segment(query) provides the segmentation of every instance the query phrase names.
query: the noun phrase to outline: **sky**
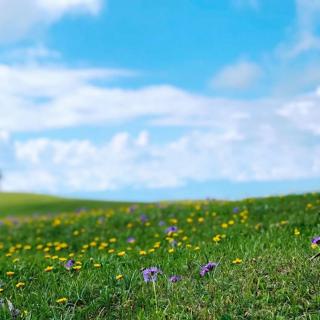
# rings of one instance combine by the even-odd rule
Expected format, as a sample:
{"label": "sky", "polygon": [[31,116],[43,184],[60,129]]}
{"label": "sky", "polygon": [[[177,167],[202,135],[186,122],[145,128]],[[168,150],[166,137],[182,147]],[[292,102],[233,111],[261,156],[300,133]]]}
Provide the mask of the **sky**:
{"label": "sky", "polygon": [[230,199],[320,190],[320,0],[160,0],[0,0],[0,168],[3,173],[2,189],[6,191],[47,193],[73,197],[150,201],[167,199],[224,198]]}

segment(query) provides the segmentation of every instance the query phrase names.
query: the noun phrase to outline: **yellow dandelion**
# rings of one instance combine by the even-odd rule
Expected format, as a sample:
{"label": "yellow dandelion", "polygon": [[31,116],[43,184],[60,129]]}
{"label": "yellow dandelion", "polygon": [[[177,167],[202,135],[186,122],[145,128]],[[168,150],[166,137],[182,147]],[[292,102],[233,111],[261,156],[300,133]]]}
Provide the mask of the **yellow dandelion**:
{"label": "yellow dandelion", "polygon": [[101,264],[99,263],[95,263],[94,266],[96,268],[101,268]]}
{"label": "yellow dandelion", "polygon": [[11,277],[16,273],[12,271],[8,271],[7,273],[6,271],[6,275],[10,277]]}
{"label": "yellow dandelion", "polygon": [[25,284],[24,282],[20,282],[16,284],[16,288],[22,288],[26,285]]}
{"label": "yellow dandelion", "polygon": [[123,279],[123,275],[121,274],[120,274],[116,276],[116,280],[122,280]]}
{"label": "yellow dandelion", "polygon": [[72,268],[75,270],[79,270],[83,267],[81,265],[77,265]]}
{"label": "yellow dandelion", "polygon": [[238,258],[237,258],[231,262],[234,264],[241,264],[242,263],[242,259]]}
{"label": "yellow dandelion", "polygon": [[60,304],[63,304],[67,302],[69,300],[67,298],[63,297],[56,300],[56,302]]}
{"label": "yellow dandelion", "polygon": [[51,272],[53,270],[53,266],[48,266],[43,270],[46,272]]}

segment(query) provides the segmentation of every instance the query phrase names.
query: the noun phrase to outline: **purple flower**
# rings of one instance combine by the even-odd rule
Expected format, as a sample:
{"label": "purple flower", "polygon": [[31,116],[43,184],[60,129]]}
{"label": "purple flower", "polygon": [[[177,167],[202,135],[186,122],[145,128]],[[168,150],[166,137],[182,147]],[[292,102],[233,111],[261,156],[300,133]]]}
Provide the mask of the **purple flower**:
{"label": "purple flower", "polygon": [[181,281],[182,277],[178,275],[174,275],[170,277],[169,280],[170,282],[175,283],[179,281]]}
{"label": "purple flower", "polygon": [[178,228],[175,226],[171,226],[169,227],[164,231],[168,234],[169,233],[173,233],[178,231]]}
{"label": "purple flower", "polygon": [[159,221],[158,225],[160,226],[164,226],[165,224],[165,222],[161,220],[162,221]]}
{"label": "purple flower", "polygon": [[140,217],[140,221],[143,223],[147,222],[148,221],[148,217],[144,214],[143,213]]}
{"label": "purple flower", "polygon": [[71,259],[67,261],[65,265],[65,267],[68,271],[69,270],[74,266],[75,262],[75,261]]}
{"label": "purple flower", "polygon": [[200,276],[203,277],[210,271],[217,267],[218,263],[213,262],[209,262],[205,265],[201,266],[200,272]]}
{"label": "purple flower", "polygon": [[233,213],[238,213],[239,212],[239,208],[238,207],[234,207],[233,209]]}
{"label": "purple flower", "polygon": [[133,213],[137,208],[137,206],[135,205],[133,205],[129,207],[129,213]]}
{"label": "purple flower", "polygon": [[155,282],[157,280],[157,276],[158,274],[162,274],[162,272],[159,268],[155,267],[149,267],[151,268],[147,268],[142,271],[144,280],[146,282]]}
{"label": "purple flower", "polygon": [[128,237],[127,240],[128,243],[134,243],[136,241],[134,237]]}
{"label": "purple flower", "polygon": [[312,244],[320,245],[320,236],[315,237],[312,241]]}

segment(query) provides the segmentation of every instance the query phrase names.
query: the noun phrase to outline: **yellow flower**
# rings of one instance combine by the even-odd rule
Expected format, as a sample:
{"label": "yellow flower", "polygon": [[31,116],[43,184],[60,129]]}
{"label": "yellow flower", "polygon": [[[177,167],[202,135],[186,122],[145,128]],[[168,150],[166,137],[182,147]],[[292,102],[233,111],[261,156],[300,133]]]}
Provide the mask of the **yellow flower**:
{"label": "yellow flower", "polygon": [[294,234],[295,236],[299,236],[300,235],[300,231],[296,228],[294,230]]}
{"label": "yellow flower", "polygon": [[4,291],[4,289],[2,288],[0,288],[0,293]]}
{"label": "yellow flower", "polygon": [[118,240],[116,238],[112,238],[110,239],[109,240],[110,243],[114,243]]}
{"label": "yellow flower", "polygon": [[94,266],[96,268],[101,268],[101,264],[99,263],[95,263]]}
{"label": "yellow flower", "polygon": [[226,223],[222,223],[221,226],[223,228],[228,228],[228,224]]}
{"label": "yellow flower", "polygon": [[238,264],[242,263],[242,259],[237,258],[231,262],[234,264]]}
{"label": "yellow flower", "polygon": [[94,241],[90,242],[90,244],[91,247],[96,247],[97,245],[98,244]]}
{"label": "yellow flower", "polygon": [[203,223],[204,222],[204,218],[203,217],[199,217],[198,220],[199,223]]}
{"label": "yellow flower", "polygon": [[117,255],[121,257],[125,255],[127,253],[124,251],[122,251],[117,254]]}
{"label": "yellow flower", "polygon": [[60,298],[56,300],[56,302],[62,304],[67,302],[69,300],[67,298],[63,297],[64,298]]}
{"label": "yellow flower", "polygon": [[213,241],[217,243],[220,241],[221,241],[221,237],[219,234],[213,237]]}
{"label": "yellow flower", "polygon": [[9,271],[5,273],[7,274],[6,275],[10,277],[14,275],[15,273],[13,271]]}
{"label": "yellow flower", "polygon": [[110,249],[109,248],[108,253],[114,253],[115,250],[114,249]]}
{"label": "yellow flower", "polygon": [[80,270],[82,268],[81,265],[77,265],[72,268],[75,270]]}
{"label": "yellow flower", "polygon": [[148,253],[146,251],[142,250],[140,250],[139,253],[141,255],[146,255]]}
{"label": "yellow flower", "polygon": [[310,203],[308,203],[306,207],[306,209],[312,209],[313,207],[314,206]]}
{"label": "yellow flower", "polygon": [[312,245],[311,243],[311,248],[314,249],[315,249],[319,246],[317,244],[313,243]]}
{"label": "yellow flower", "polygon": [[235,221],[233,220],[229,220],[228,223],[230,225],[234,225]]}
{"label": "yellow flower", "polygon": [[122,280],[123,279],[123,275],[121,274],[120,274],[116,276],[116,280]]}
{"label": "yellow flower", "polygon": [[169,253],[173,253],[175,250],[172,248],[171,247],[168,251]]}
{"label": "yellow flower", "polygon": [[44,270],[45,272],[49,272],[53,270],[53,266],[47,266]]}
{"label": "yellow flower", "polygon": [[26,285],[25,284],[24,282],[20,282],[16,284],[16,288],[22,288]]}

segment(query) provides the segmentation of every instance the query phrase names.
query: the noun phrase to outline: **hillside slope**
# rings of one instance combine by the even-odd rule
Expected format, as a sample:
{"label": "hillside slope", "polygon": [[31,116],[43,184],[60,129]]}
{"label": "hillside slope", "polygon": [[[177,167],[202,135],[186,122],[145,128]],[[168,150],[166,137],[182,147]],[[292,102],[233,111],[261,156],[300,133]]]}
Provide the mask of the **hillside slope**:
{"label": "hillside slope", "polygon": [[0,193],[0,216],[17,215],[27,215],[37,213],[55,213],[65,211],[74,211],[83,208],[89,209],[118,207],[124,205],[130,205],[130,203],[120,202],[91,200],[75,199],[71,199],[45,195],[22,193]]}

